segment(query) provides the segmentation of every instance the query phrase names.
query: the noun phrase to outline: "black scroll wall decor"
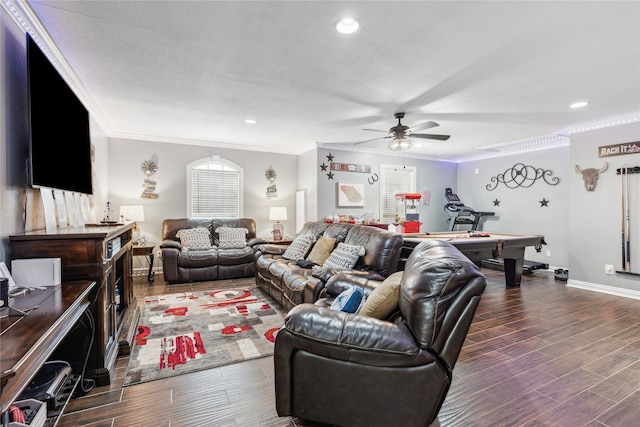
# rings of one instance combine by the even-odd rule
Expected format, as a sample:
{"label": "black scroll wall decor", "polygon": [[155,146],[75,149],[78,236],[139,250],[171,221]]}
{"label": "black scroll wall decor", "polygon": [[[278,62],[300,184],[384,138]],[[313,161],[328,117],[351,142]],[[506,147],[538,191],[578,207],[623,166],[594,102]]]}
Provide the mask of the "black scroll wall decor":
{"label": "black scroll wall decor", "polygon": [[491,178],[491,184],[486,185],[486,190],[491,191],[497,188],[500,183],[504,184],[508,189],[523,188],[529,188],[537,181],[541,179],[549,185],[557,185],[561,180],[557,177],[551,177],[553,171],[526,165],[519,163],[508,169],[503,173]]}

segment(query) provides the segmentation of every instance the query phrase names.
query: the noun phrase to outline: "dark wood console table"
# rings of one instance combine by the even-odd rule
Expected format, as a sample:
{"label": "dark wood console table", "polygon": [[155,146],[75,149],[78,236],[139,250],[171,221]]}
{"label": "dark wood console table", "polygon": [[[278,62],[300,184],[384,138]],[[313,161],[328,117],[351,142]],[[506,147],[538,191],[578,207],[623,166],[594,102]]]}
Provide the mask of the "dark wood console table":
{"label": "dark wood console table", "polygon": [[[63,281],[88,280],[96,282],[96,286],[91,295],[91,312],[95,321],[95,334],[92,348],[86,370],[87,378],[94,379],[99,386],[109,384],[115,369],[115,362],[119,352],[127,355],[137,324],[136,313],[139,317],[131,284],[132,244],[132,222],[105,226],[96,224],[60,229],[55,232],[47,232],[42,230],[9,236],[11,247],[11,259],[40,258],[61,258]],[[119,339],[124,334],[127,339]]]}
{"label": "dark wood console table", "polygon": [[[45,290],[34,290],[29,294],[11,299],[11,307],[29,311],[26,316],[11,316],[0,319],[0,338],[2,342],[0,349],[0,414],[4,414],[29,383],[56,348],[73,327],[90,305],[90,294],[96,287],[96,283],[89,281],[78,281],[74,282],[64,282],[61,286],[50,287]],[[38,306],[32,310],[26,310]]]}

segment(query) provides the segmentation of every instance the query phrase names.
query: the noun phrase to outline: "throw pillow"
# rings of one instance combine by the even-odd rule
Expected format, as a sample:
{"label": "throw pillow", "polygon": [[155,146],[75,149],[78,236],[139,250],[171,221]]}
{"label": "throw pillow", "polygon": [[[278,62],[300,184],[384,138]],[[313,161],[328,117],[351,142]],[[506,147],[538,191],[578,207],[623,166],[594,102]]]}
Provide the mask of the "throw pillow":
{"label": "throw pillow", "polygon": [[399,271],[392,274],[388,277],[377,287],[371,292],[358,313],[364,315],[381,319],[386,319],[398,305],[401,279],[404,271]]}
{"label": "throw pillow", "polygon": [[219,235],[219,248],[228,249],[240,249],[246,247],[246,236],[249,231],[245,228],[223,227],[219,227],[215,230]]}
{"label": "throw pillow", "polygon": [[176,237],[180,239],[181,244],[184,249],[193,250],[203,250],[212,248],[210,237],[210,233],[208,229],[203,227],[195,227],[197,228],[183,229],[179,230],[176,234]]}
{"label": "throw pillow", "polygon": [[331,304],[330,309],[335,310],[341,311],[349,313],[356,313],[363,303],[365,299],[364,294],[360,288],[356,287],[353,287],[340,293]]}
{"label": "throw pillow", "polygon": [[329,256],[335,245],[336,239],[322,236],[324,237],[320,237],[313,247],[306,259],[307,260],[319,265],[322,265]]}
{"label": "throw pillow", "polygon": [[360,256],[365,255],[365,249],[361,246],[351,245],[340,242],[335,250],[334,249],[322,265],[324,267],[328,267],[344,269],[350,269],[354,267]]}
{"label": "throw pillow", "polygon": [[311,235],[300,235],[296,237],[283,254],[282,257],[286,259],[296,261],[305,257],[311,246],[315,241],[315,236]]}

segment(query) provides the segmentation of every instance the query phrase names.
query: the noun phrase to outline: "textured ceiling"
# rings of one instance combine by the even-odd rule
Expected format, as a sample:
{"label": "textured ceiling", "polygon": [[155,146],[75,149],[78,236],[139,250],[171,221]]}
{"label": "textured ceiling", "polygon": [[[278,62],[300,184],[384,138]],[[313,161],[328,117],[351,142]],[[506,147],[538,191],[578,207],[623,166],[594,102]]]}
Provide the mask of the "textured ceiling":
{"label": "textured ceiling", "polygon": [[[367,2],[301,1],[37,1],[8,0],[31,8],[83,88],[84,101],[110,136],[299,153],[320,143],[354,142],[386,135],[363,130],[363,128],[386,130],[395,124],[394,112],[406,111],[404,124],[412,126],[431,119],[441,125],[427,132],[452,135],[447,142],[423,140],[424,146],[410,149],[413,155],[458,161],[484,152],[476,149],[565,134],[575,128],[619,118],[637,120],[640,112],[640,1],[495,1],[373,1]],[[336,21],[347,15],[360,21],[360,31],[347,36],[335,32]],[[386,148],[387,139],[349,147],[365,150]],[[591,102],[585,109],[571,110],[568,105],[581,99]],[[248,117],[257,121],[253,126],[243,123]]]}

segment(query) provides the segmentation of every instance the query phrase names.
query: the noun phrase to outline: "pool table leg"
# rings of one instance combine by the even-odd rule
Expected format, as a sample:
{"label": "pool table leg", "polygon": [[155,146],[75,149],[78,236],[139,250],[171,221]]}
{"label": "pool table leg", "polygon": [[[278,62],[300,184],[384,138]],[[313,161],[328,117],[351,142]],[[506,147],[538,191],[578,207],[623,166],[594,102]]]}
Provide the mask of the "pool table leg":
{"label": "pool table leg", "polygon": [[522,274],[523,274],[523,266],[524,258],[512,259],[514,258],[504,258],[504,264],[505,282],[507,288],[514,287],[520,287]]}

